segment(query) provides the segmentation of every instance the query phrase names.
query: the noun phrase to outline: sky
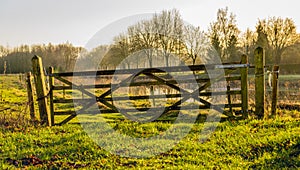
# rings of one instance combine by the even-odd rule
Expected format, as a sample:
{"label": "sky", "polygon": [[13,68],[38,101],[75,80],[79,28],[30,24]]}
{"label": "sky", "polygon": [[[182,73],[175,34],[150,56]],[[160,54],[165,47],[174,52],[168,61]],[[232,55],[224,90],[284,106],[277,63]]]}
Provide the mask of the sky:
{"label": "sky", "polygon": [[103,28],[125,17],[149,13],[158,13],[163,10],[167,10],[175,8],[179,10],[183,20],[195,26],[200,26],[203,30],[207,30],[211,22],[216,20],[216,16],[218,9],[228,7],[229,11],[236,15],[237,23],[240,30],[243,31],[249,28],[253,31],[258,20],[274,16],[285,18],[292,18],[295,22],[299,33],[300,25],[299,0],[287,0],[283,1],[275,0],[184,0],[105,0],[0,0],[0,45],[12,47],[24,44],[47,44],[50,42],[54,44],[69,42],[77,46],[85,46],[93,36]]}

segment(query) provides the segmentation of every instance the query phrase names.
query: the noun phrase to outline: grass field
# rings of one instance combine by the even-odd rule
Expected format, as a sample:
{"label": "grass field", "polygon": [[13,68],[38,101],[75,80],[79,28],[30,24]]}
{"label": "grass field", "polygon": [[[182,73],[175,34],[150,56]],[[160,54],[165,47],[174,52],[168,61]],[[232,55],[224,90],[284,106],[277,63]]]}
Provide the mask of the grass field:
{"label": "grass field", "polygon": [[[190,133],[169,151],[151,158],[127,158],[112,154],[95,144],[79,124],[67,124],[63,126],[45,127],[34,125],[29,121],[29,114],[26,108],[26,90],[16,76],[0,76],[1,98],[0,111],[0,169],[30,168],[45,169],[130,169],[218,169],[295,169],[300,168],[300,123],[299,119],[294,119],[292,115],[299,114],[298,112],[284,112],[284,116],[275,116],[271,119],[261,120],[257,120],[251,119],[239,121],[225,121],[220,123],[215,131],[208,140],[204,143],[199,142],[200,134],[203,124],[201,120],[194,124]],[[108,117],[111,121],[110,125],[115,128],[130,136],[150,136],[166,130],[172,124],[167,122],[154,122],[141,125],[120,119],[113,119],[117,116]]]}

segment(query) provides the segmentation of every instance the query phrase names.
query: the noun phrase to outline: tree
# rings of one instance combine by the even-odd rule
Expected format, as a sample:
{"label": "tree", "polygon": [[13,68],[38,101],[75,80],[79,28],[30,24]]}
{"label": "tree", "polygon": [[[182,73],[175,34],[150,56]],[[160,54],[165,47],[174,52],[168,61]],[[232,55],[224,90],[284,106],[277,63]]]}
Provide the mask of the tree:
{"label": "tree", "polygon": [[108,67],[108,63],[105,62],[105,56],[109,50],[109,46],[107,45],[102,45],[98,46],[89,51],[85,49],[82,49],[80,55],[81,56],[77,59],[76,68],[83,71],[90,70],[103,69],[107,69]]}
{"label": "tree", "polygon": [[256,32],[252,31],[248,28],[247,29],[242,35],[240,40],[240,44],[242,53],[246,54],[249,58],[250,59],[250,63],[253,63],[254,49],[255,51],[257,41],[257,37],[258,37]]}
{"label": "tree", "polygon": [[[282,58],[283,58],[285,59],[281,61],[281,64],[300,64],[300,38],[297,42],[292,45],[288,47],[287,48],[283,54],[282,53]],[[289,69],[293,69],[292,67]]]}
{"label": "tree", "polygon": [[[255,44],[255,48],[260,47],[264,48],[266,59],[267,62],[272,62],[271,52],[269,44],[267,32],[266,27],[266,21],[264,20],[260,20],[257,25],[256,27],[256,31],[257,37]],[[252,60],[254,61],[254,57]]]}
{"label": "tree", "polygon": [[65,44],[53,45],[49,43],[48,45],[43,44],[41,45],[34,45],[30,46],[26,45],[22,45],[6,51],[5,52],[0,61],[0,72],[3,72],[4,67],[2,67],[6,61],[6,70],[10,73],[16,73],[27,72],[31,70],[31,59],[35,54],[42,57],[45,68],[48,68],[49,66],[53,66],[60,69],[59,71],[71,71],[80,51],[84,49],[81,47],[75,47],[69,43]]}
{"label": "tree", "polygon": [[7,66],[7,61],[4,60],[4,57],[7,56],[8,52],[9,54],[9,49],[5,48],[5,47],[0,45],[0,73],[3,72],[1,73],[6,74]]}
{"label": "tree", "polygon": [[184,28],[184,42],[186,43],[187,53],[187,57],[192,60],[192,64],[195,65],[196,61],[196,60],[200,60],[200,62],[204,62],[202,61],[205,60],[207,49],[209,46],[209,40],[206,36],[204,32],[205,31],[201,31],[200,27],[195,27],[191,25],[186,25]]}
{"label": "tree", "polygon": [[[275,64],[280,64],[282,58],[281,58],[283,53],[287,48],[288,47],[296,42],[297,38],[296,28],[295,24],[293,20],[289,18],[283,19],[279,17],[272,17],[267,20],[266,19],[259,21],[258,25],[262,25],[263,29],[267,35],[268,43],[272,51],[272,56],[274,59]],[[260,24],[263,23],[265,24]]]}
{"label": "tree", "polygon": [[0,58],[7,55],[9,52],[9,50],[3,46],[0,45]]}
{"label": "tree", "polygon": [[129,27],[126,34],[128,39],[130,39],[131,49],[132,53],[137,52],[136,55],[145,55],[148,61],[149,67],[152,67],[154,63],[153,59],[156,57],[155,62],[160,61],[159,56],[163,56],[165,61],[165,65],[168,66],[170,62],[169,59],[172,54],[182,55],[184,46],[183,43],[183,21],[178,11],[176,10],[172,10],[170,11],[163,11],[159,14],[155,14],[150,20],[145,20],[141,21],[134,25]]}
{"label": "tree", "polygon": [[157,48],[161,49],[163,55],[165,59],[165,65],[169,67],[169,59],[172,53],[180,56],[182,52],[183,32],[183,20],[182,20],[178,10],[172,9],[174,10],[168,11],[162,11],[161,14],[155,14],[152,20],[153,20],[154,27],[156,35],[158,36],[156,40],[157,42]]}
{"label": "tree", "polygon": [[131,67],[131,62],[128,57],[129,56],[131,55],[132,51],[132,47],[131,38],[123,34],[121,34],[117,37],[115,37],[114,42],[113,46],[112,44],[108,51],[105,55],[102,61],[104,65],[110,65],[115,68],[123,61],[123,62],[127,65],[122,67],[127,67],[129,70]]}
{"label": "tree", "polygon": [[227,7],[224,9],[219,9],[217,13],[217,21],[213,22],[210,24],[209,35],[211,42],[212,45],[220,56],[223,61],[229,60],[231,58],[236,56],[237,50],[238,36],[240,32],[236,24],[236,17],[232,12],[229,16],[228,12],[228,8]]}
{"label": "tree", "polygon": [[157,34],[154,29],[154,25],[152,20],[147,20],[139,22],[135,25],[128,28],[128,34],[130,41],[131,45],[132,43],[132,47],[131,51],[133,52],[137,52],[139,51],[142,53],[146,55],[146,57],[148,60],[149,67],[152,67],[153,65],[153,48],[156,48],[157,46]]}

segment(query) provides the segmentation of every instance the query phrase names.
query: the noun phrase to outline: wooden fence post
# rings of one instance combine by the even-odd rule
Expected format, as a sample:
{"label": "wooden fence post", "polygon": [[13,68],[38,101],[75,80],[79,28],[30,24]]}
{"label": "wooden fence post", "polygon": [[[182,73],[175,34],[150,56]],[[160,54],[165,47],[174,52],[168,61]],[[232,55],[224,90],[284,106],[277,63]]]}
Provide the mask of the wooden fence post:
{"label": "wooden fence post", "polygon": [[278,87],[278,80],[279,72],[278,74],[279,70],[279,66],[277,65],[276,64],[273,68],[272,81],[272,104],[271,111],[272,115],[275,115],[276,114],[277,104]]}
{"label": "wooden fence post", "polygon": [[32,86],[31,76],[31,72],[28,72],[26,75],[26,81],[27,89],[28,105],[30,109],[30,117],[32,121],[35,121],[36,119],[35,115],[34,102],[33,95],[34,97]]}
{"label": "wooden fence post", "polygon": [[[242,106],[242,110],[243,118],[247,118],[248,116],[248,67],[245,67],[240,69],[241,77],[241,92]],[[241,64],[248,64],[248,56],[246,55],[242,55],[241,62]]]}
{"label": "wooden fence post", "polygon": [[264,116],[264,111],[265,103],[264,105],[265,97],[265,76],[264,72],[265,60],[265,56],[264,49],[260,47],[257,47],[254,54],[255,64],[255,113],[259,119],[262,119]]}
{"label": "wooden fence post", "polygon": [[[53,94],[54,82],[54,78],[53,76],[49,76],[49,86],[50,90],[49,94],[50,100],[50,119],[51,121],[50,122],[52,127],[54,124],[54,109]],[[49,74],[53,74],[54,73],[54,69],[53,67],[49,67]]]}
{"label": "wooden fence post", "polygon": [[233,113],[232,104],[231,100],[230,87],[230,83],[231,82],[227,81],[227,91],[228,93],[227,97],[229,109],[230,115],[234,114]]}
{"label": "wooden fence post", "polygon": [[65,85],[64,83],[63,86],[63,99],[67,98],[64,96],[66,96],[65,87],[64,89]]}
{"label": "wooden fence post", "polygon": [[45,80],[43,67],[41,58],[35,55],[32,59],[32,66],[35,83],[36,89],[37,98],[38,102],[39,110],[41,122],[42,124],[46,124],[50,126],[50,113],[49,111],[47,97]]}

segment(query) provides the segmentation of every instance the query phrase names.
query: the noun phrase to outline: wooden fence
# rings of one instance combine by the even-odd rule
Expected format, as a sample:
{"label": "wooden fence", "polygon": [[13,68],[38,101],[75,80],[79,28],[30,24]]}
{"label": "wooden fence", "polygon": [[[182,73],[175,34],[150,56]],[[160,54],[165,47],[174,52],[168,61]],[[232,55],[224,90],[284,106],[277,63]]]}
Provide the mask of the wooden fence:
{"label": "wooden fence", "polygon": [[[246,55],[241,56],[241,61],[234,63],[224,63],[220,65],[193,65],[185,67],[179,66],[170,67],[127,69],[119,70],[108,70],[77,72],[55,73],[52,67],[49,68],[48,75],[48,83],[46,81],[43,69],[41,58],[36,56],[32,58],[33,74],[34,77],[41,122],[50,126],[64,124],[75,118],[77,114],[119,113],[121,108],[116,107],[114,102],[130,103],[134,105],[134,109],[126,107],[122,108],[121,113],[126,117],[132,120],[138,120],[129,113],[136,112],[146,113],[151,109],[152,112],[157,110],[164,110],[158,115],[152,115],[151,120],[155,120],[163,114],[167,114],[173,111],[197,109],[213,109],[231,118],[248,118],[248,68],[255,68],[255,114],[261,119],[264,115],[265,77],[264,66],[265,68],[263,48],[257,48],[255,52],[255,66],[250,66]],[[211,96],[226,96],[227,100],[225,104],[212,103]],[[225,73],[214,77],[214,79],[209,78],[209,70],[222,69]],[[212,84],[217,82],[226,82],[225,88],[216,89],[212,91]],[[276,107],[277,89],[274,88],[273,99],[272,112],[276,112]],[[198,88],[189,91],[182,87],[182,83],[187,87],[195,81]],[[121,95],[123,88],[129,88],[134,90],[128,95]],[[273,88],[277,86],[278,71],[273,77]],[[68,116],[60,122],[55,122],[55,116]],[[85,83],[90,76],[98,81],[89,84]],[[154,94],[155,90],[163,90],[168,92]],[[192,105],[187,104],[183,105],[187,100],[191,100]],[[136,89],[142,89],[143,93],[136,93]],[[91,107],[96,104],[98,106],[96,110]],[[112,95],[120,91],[116,97]],[[156,100],[160,101],[164,100],[163,105]],[[278,66],[275,66],[274,71],[278,70]],[[66,105],[63,110],[59,107]],[[82,81],[74,81],[74,79],[80,80]],[[66,107],[71,108],[66,111]],[[231,87],[233,83],[234,87]]]}

